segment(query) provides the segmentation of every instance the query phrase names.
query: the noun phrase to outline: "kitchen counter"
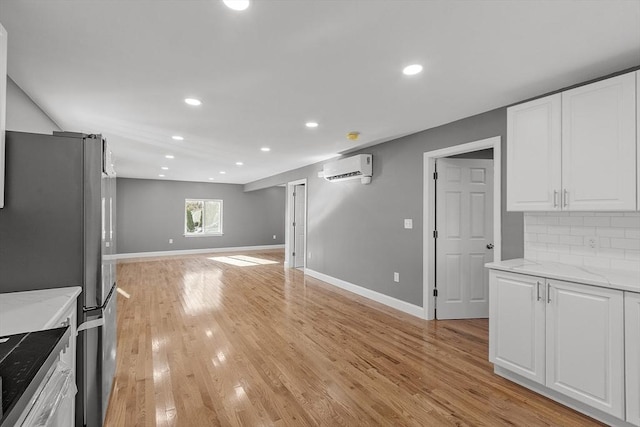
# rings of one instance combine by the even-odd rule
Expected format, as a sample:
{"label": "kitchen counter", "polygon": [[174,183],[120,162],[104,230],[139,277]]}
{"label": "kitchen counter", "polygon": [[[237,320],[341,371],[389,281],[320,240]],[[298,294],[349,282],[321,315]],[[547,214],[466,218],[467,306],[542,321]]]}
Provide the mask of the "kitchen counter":
{"label": "kitchen counter", "polygon": [[[10,352],[4,355],[0,365],[0,374],[2,378],[2,405],[4,409],[0,422],[2,426],[20,424],[29,411],[43,408],[38,406],[40,401],[50,394],[38,391],[43,387],[49,387],[48,379],[54,367],[61,367],[58,372],[69,372],[56,375],[56,382],[50,383],[54,393],[61,391],[59,379],[64,375],[69,376],[71,383],[75,382],[76,309],[77,299],[81,292],[81,287],[70,287],[0,294],[0,337],[4,337],[0,342],[5,350],[9,347]],[[60,417],[62,424],[55,424],[59,418],[53,418],[54,425],[71,425],[74,414],[75,391],[71,393],[66,391],[55,400],[56,408],[54,417]],[[40,340],[55,335],[57,330],[65,332],[64,337],[53,347],[48,347]],[[20,339],[20,345],[11,345],[11,337]],[[31,340],[33,345],[27,345]]]}
{"label": "kitchen counter", "polygon": [[511,260],[488,263],[484,266],[491,269],[531,275],[536,276],[597,286],[625,291],[640,293],[640,264],[638,271],[613,270],[565,264],[557,262],[536,261],[520,258]]}
{"label": "kitchen counter", "polygon": [[76,302],[77,297],[81,292],[81,288],[76,286],[61,288],[0,294],[0,336],[12,335],[21,333],[53,328],[57,319]]}
{"label": "kitchen counter", "polygon": [[22,417],[24,413],[34,402],[39,396],[39,391],[44,388],[42,383],[47,381],[52,368],[56,363],[58,354],[65,346],[69,339],[70,333],[70,327],[59,328],[13,335],[0,339],[0,376],[2,380],[2,403],[0,413],[0,426],[14,426]]}

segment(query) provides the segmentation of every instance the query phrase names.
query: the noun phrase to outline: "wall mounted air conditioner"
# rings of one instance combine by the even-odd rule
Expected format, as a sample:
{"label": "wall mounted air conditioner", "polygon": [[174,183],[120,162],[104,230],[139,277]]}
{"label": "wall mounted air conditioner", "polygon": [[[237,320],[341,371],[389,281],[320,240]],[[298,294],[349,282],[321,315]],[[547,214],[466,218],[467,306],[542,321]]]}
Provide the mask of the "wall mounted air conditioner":
{"label": "wall mounted air conditioner", "polygon": [[360,154],[351,157],[340,159],[336,161],[328,163],[323,166],[322,174],[325,179],[331,182],[337,182],[355,179],[360,179],[363,184],[368,184],[371,182],[372,172],[372,154]]}

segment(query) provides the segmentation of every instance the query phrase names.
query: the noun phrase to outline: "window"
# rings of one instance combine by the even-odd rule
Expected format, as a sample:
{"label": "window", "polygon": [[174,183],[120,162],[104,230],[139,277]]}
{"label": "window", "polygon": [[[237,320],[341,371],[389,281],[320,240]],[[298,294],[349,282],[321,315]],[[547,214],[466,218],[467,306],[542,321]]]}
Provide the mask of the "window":
{"label": "window", "polygon": [[197,199],[185,199],[185,236],[223,235],[222,223],[223,205],[223,200]]}

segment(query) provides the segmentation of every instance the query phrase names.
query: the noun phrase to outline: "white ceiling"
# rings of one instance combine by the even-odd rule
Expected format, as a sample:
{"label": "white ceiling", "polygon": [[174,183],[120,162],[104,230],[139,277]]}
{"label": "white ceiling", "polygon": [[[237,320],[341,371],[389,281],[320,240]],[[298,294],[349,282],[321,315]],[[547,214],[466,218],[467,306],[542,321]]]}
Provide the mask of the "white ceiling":
{"label": "white ceiling", "polygon": [[[231,11],[218,0],[93,0],[89,1],[0,0],[0,21],[9,33],[8,75],[64,130],[103,133],[113,146],[118,176],[157,179],[162,166],[167,166],[166,179],[244,183],[323,160],[345,151],[426,129],[640,64],[640,0],[473,1],[365,0],[254,0],[246,12]],[[410,78],[401,74],[403,66],[413,63],[424,64],[424,73]],[[204,105],[190,108],[182,100],[188,96],[200,98]],[[357,144],[346,139],[346,132],[361,131]],[[303,125],[312,119],[321,125],[311,130]],[[177,134],[186,137],[181,143],[170,138]],[[271,147],[271,153],[260,152],[261,146]]]}

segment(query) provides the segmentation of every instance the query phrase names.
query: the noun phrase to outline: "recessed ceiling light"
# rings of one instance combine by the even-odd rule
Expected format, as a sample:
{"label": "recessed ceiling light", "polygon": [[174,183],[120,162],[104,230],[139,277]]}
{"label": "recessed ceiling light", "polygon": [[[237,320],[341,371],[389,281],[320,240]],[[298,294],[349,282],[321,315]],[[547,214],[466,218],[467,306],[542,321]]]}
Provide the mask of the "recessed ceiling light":
{"label": "recessed ceiling light", "polygon": [[207,178],[210,180],[215,180],[215,178],[211,177]]}
{"label": "recessed ceiling light", "polygon": [[157,176],[161,177],[165,177],[165,175],[164,174],[160,174]]}
{"label": "recessed ceiling light", "polygon": [[244,163],[242,162],[236,162],[235,164],[238,166],[243,166]]}
{"label": "recessed ceiling light", "polygon": [[251,1],[247,0],[223,0],[223,3],[228,7],[233,10],[240,11],[246,10],[249,6]]}
{"label": "recessed ceiling light", "polygon": [[218,173],[222,174],[226,174],[226,172],[225,171],[221,171]]}
{"label": "recessed ceiling light", "polygon": [[304,125],[306,125],[306,127],[310,128],[314,128],[318,127],[318,123],[316,122],[308,122]]}
{"label": "recessed ceiling light", "polygon": [[175,140],[180,141],[184,140],[184,137],[177,135],[172,136],[172,139]]}
{"label": "recessed ceiling light", "polygon": [[175,158],[174,155],[165,155],[165,158],[169,159],[173,159]]}
{"label": "recessed ceiling light", "polygon": [[408,75],[414,75],[418,74],[423,70],[423,66],[419,64],[413,64],[406,66],[403,70],[403,74]]}
{"label": "recessed ceiling light", "polygon": [[267,147],[263,147],[262,146],[261,151],[265,152],[269,152],[270,150],[271,149]]}
{"label": "recessed ceiling light", "polygon": [[203,103],[199,100],[194,98],[187,98],[183,101],[189,105],[194,106],[198,106],[202,104]]}
{"label": "recessed ceiling light", "polygon": [[169,168],[165,166],[161,167],[162,170],[169,170]]}

